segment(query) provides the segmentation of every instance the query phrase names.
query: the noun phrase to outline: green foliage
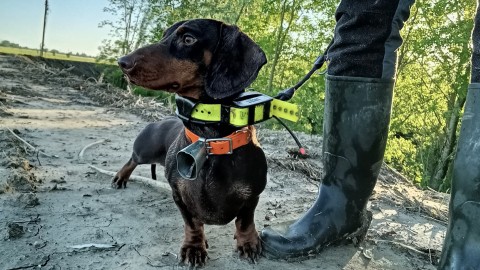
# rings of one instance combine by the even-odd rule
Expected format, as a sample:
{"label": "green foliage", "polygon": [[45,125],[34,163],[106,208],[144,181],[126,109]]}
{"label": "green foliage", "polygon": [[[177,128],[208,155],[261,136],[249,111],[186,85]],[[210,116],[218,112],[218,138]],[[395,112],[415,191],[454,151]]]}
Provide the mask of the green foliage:
{"label": "green foliage", "polygon": [[127,87],[127,83],[125,79],[124,80],[124,75],[122,71],[115,65],[110,65],[112,66],[107,66],[103,71],[105,81],[106,81],[117,87],[124,89],[128,88]]}
{"label": "green foliage", "polygon": [[2,47],[19,48],[26,48],[24,47],[23,47],[16,43],[13,43],[7,40],[4,40],[0,42],[0,46]]}
{"label": "green foliage", "polygon": [[[399,56],[396,91],[388,145],[384,160],[420,185],[442,190],[448,190],[451,176],[450,172],[468,82],[470,49],[468,45],[473,24],[475,0],[417,0],[410,17],[403,30],[404,44],[398,51]],[[315,1],[311,0],[268,0],[264,1],[242,0],[110,0],[111,4],[126,3],[144,3],[144,14],[137,15],[138,20],[147,23],[149,32],[137,35],[139,42],[125,42],[125,32],[115,32],[118,41],[104,44],[115,58],[120,56],[127,44],[140,44],[145,41],[152,43],[160,40],[166,28],[178,21],[196,18],[211,18],[237,25],[263,48],[269,61],[262,69],[252,86],[255,90],[272,95],[293,85],[307,73],[317,56],[321,54],[332,38],[334,26],[334,12],[340,0]],[[289,124],[294,129],[321,135],[322,129],[325,90],[323,76],[315,75],[296,94],[293,101],[301,106],[301,121]],[[271,120],[267,125],[275,129],[278,125]],[[123,19],[126,13],[116,13]],[[143,89],[139,93],[146,94]]]}
{"label": "green foliage", "polygon": [[147,32],[150,28],[151,18],[151,4],[149,0],[109,0],[109,4],[105,7],[103,11],[117,18],[116,21],[105,20],[100,23],[98,27],[104,27],[110,29],[110,39],[104,40],[102,46],[100,46],[100,54],[97,59],[102,61],[113,62],[120,56],[124,55],[133,50],[142,46],[145,42]]}
{"label": "green foliage", "polygon": [[390,136],[388,143],[388,149],[385,154],[384,161],[388,164],[396,168],[415,183],[420,183],[422,179],[421,168],[421,164],[417,163],[415,159],[417,151],[417,147],[411,140],[405,139],[401,137]]}
{"label": "green foliage", "polygon": [[[469,78],[469,61],[471,52],[468,46],[472,27],[475,4],[474,0],[461,1],[429,0],[419,0],[412,11],[411,17],[403,32],[404,44],[400,50],[396,91],[394,102],[389,141],[386,155],[387,161],[423,186],[429,186],[435,189],[447,190],[451,181],[447,172],[453,160],[459,124]],[[407,139],[408,144],[394,136],[400,134],[411,134]]]}

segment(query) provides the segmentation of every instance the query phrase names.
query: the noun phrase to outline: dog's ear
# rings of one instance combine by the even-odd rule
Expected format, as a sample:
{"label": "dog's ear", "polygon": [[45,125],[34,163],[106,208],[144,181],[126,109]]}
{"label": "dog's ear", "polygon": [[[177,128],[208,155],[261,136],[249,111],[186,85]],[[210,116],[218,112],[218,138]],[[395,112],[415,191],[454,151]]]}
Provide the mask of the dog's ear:
{"label": "dog's ear", "polygon": [[238,27],[231,25],[227,25],[222,23],[220,27],[220,34],[218,44],[213,54],[212,59],[206,74],[205,79],[206,93],[211,97],[217,99],[226,98],[242,91],[252,83],[256,78],[260,69],[267,61],[266,57],[262,49],[252,40],[246,35],[240,31]]}

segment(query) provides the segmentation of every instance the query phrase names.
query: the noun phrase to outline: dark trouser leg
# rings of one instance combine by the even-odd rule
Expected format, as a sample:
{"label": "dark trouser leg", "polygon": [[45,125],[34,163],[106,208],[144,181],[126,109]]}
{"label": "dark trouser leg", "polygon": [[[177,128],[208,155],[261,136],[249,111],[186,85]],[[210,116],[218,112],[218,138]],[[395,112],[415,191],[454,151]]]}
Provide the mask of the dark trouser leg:
{"label": "dark trouser leg", "polygon": [[473,43],[471,82],[469,86],[457,149],[456,157],[454,163],[451,197],[449,211],[449,223],[440,262],[439,269],[480,269],[480,4],[477,8],[477,12],[475,20],[475,26],[472,37]]}
{"label": "dark trouser leg", "polygon": [[371,217],[365,208],[374,187],[383,159],[390,116],[396,60],[396,50],[402,43],[399,32],[408,16],[413,0],[358,1],[354,0],[343,0],[337,10],[334,42],[328,53],[329,65],[326,86],[324,125],[324,150],[325,176],[320,186],[317,199],[308,211],[299,219],[290,225],[275,229],[268,228],[262,231],[261,238],[267,257],[280,258],[290,258],[304,256],[319,252],[323,247],[355,236],[361,239],[368,228]]}
{"label": "dark trouser leg", "polygon": [[400,35],[400,30],[410,14],[410,8],[413,4],[415,0],[367,1],[344,0],[340,4],[337,10],[336,15],[337,24],[335,29],[334,38],[334,42],[328,52],[327,57],[330,62],[328,68],[328,75],[373,78],[383,78],[390,79],[394,78],[396,67],[396,51],[402,43]]}

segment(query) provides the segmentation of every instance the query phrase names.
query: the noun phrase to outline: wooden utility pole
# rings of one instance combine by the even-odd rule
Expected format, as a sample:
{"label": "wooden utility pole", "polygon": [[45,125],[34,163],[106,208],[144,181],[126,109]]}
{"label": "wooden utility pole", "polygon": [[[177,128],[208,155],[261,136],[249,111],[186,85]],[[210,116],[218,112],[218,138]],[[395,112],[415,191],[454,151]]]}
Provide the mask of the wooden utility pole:
{"label": "wooden utility pole", "polygon": [[46,28],[46,24],[48,8],[48,0],[45,0],[45,5],[44,20],[43,29],[42,40],[41,45],[40,56],[43,57],[44,45],[45,32]]}

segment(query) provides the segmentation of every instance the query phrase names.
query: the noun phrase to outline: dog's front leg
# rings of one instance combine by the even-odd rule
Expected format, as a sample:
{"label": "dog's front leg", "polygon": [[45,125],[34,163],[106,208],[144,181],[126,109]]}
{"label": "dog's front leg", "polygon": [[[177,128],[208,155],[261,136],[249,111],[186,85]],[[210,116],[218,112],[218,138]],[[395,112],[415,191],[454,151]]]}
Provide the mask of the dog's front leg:
{"label": "dog's front leg", "polygon": [[261,243],[257,232],[255,227],[254,218],[254,212],[256,207],[258,203],[258,196],[257,198],[250,200],[240,211],[235,221],[236,231],[234,237],[237,241],[237,250],[240,254],[240,256],[245,257],[251,259],[252,262],[256,262],[261,252]]}
{"label": "dog's front leg", "polygon": [[175,196],[174,192],[174,200],[181,213],[185,223],[184,232],[184,241],[180,251],[180,263],[186,263],[193,267],[199,267],[204,266],[207,259],[207,252],[208,244],[204,232],[204,224],[194,219],[191,215],[186,206],[182,201],[180,196]]}
{"label": "dog's front leg", "polygon": [[204,227],[202,223],[197,222],[193,222],[193,226],[187,222],[185,224],[185,230],[184,241],[180,253],[181,262],[189,264],[191,266],[196,266],[200,267],[204,265],[206,261],[207,257],[207,252],[208,244],[204,232]]}

